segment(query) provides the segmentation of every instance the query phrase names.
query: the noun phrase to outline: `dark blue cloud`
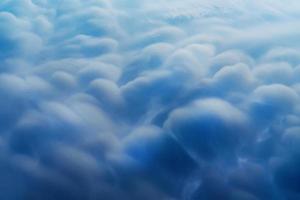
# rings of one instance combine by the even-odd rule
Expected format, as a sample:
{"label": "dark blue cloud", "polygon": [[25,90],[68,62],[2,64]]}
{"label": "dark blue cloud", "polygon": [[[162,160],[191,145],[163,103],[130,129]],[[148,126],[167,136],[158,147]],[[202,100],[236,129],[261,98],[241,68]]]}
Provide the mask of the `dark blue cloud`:
{"label": "dark blue cloud", "polygon": [[83,200],[107,199],[112,200],[158,199],[167,200],[209,200],[213,199],[236,200],[295,200],[300,198],[300,100],[299,18],[300,4],[295,0],[282,1],[202,0],[171,1],[159,0],[154,3],[149,0],[138,1],[96,0],[2,0],[0,6],[0,199],[7,200]]}

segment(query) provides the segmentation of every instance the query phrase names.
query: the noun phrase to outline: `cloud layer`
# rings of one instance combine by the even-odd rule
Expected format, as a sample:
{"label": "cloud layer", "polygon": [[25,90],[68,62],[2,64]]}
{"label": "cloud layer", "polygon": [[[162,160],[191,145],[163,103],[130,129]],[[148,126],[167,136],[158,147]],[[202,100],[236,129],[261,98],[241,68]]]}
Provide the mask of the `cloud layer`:
{"label": "cloud layer", "polygon": [[155,3],[148,0],[139,1],[95,0],[2,0],[0,6],[0,199],[9,200],[83,200],[120,200],[158,199],[165,200],[209,200],[213,199],[236,200],[295,200],[300,198],[300,48],[299,43],[300,25],[299,20],[300,3],[295,0],[281,1],[216,0],[212,1],[201,0],[173,1],[160,0]]}

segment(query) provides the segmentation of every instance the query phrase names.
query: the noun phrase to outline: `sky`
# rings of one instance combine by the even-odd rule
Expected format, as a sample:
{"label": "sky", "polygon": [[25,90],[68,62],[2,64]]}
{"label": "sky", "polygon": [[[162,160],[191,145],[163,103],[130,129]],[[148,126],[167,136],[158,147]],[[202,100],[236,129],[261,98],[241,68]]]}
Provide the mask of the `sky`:
{"label": "sky", "polygon": [[219,200],[300,200],[300,3],[296,0],[156,0],[1,0],[0,5],[0,200]]}

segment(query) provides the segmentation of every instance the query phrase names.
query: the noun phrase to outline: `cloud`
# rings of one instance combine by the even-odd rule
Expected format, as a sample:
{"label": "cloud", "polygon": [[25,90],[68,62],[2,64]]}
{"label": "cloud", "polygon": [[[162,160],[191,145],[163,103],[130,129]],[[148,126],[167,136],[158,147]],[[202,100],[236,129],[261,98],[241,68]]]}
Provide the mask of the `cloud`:
{"label": "cloud", "polygon": [[265,64],[262,66],[258,66],[254,69],[253,73],[256,78],[262,81],[266,84],[278,83],[287,84],[287,85],[293,82],[293,69],[289,64],[285,63],[273,63],[269,64]]}
{"label": "cloud", "polygon": [[294,106],[295,106],[298,99],[299,98],[297,94],[290,88],[286,86],[279,84],[271,84],[273,85],[261,86],[259,87],[253,92],[254,102],[259,104],[264,105],[270,108],[276,113],[288,113],[292,111]]}
{"label": "cloud", "polygon": [[255,85],[255,78],[254,78],[252,73],[247,65],[241,63],[231,66],[225,66],[216,73],[213,77],[213,82],[214,86],[219,93],[226,92],[224,93],[228,93],[231,91],[237,91],[243,93],[248,91],[252,89]]}
{"label": "cloud", "polygon": [[5,0],[0,3],[0,175],[0,199],[92,200],[97,199],[161,199],[165,200],[224,199],[232,200],[241,199],[299,199],[299,156],[300,99],[299,21],[300,3],[295,0],[282,1],[202,0],[173,1],[159,0],[155,4],[151,1],[65,0],[61,1],[53,0]]}
{"label": "cloud", "polygon": [[172,112],[165,124],[165,125],[183,145],[188,151],[190,151],[198,157],[204,159],[213,159],[222,155],[226,157],[228,153],[234,155],[234,150],[239,143],[240,137],[246,137],[245,133],[247,121],[246,116],[241,112],[225,101],[217,99],[206,99],[197,101],[193,104],[187,107],[178,109]]}

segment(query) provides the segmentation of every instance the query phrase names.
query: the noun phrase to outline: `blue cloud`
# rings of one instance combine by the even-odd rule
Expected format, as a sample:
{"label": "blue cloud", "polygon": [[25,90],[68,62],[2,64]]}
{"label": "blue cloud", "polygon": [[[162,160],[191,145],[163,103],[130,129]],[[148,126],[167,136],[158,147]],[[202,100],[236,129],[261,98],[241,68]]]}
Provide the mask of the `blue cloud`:
{"label": "blue cloud", "polygon": [[27,199],[66,200],[123,199],[127,200],[144,199],[179,199],[188,200],[205,199],[247,200],[272,199],[276,200],[287,199],[295,200],[300,198],[300,162],[299,153],[300,101],[299,19],[300,3],[295,0],[282,1],[202,0],[171,1],[159,0],[154,3],[149,0],[138,1],[94,0],[3,0],[0,5],[0,199],[9,200]]}
{"label": "blue cloud", "polygon": [[[203,99],[205,100],[200,100],[187,107],[177,109],[171,113],[165,125],[183,145],[187,150],[196,155],[196,157],[210,160],[219,157],[223,157],[227,159],[235,154],[235,150],[240,142],[241,138],[246,138],[247,120],[243,113],[225,101],[217,99]],[[233,154],[231,155],[225,155],[227,154]]]}

